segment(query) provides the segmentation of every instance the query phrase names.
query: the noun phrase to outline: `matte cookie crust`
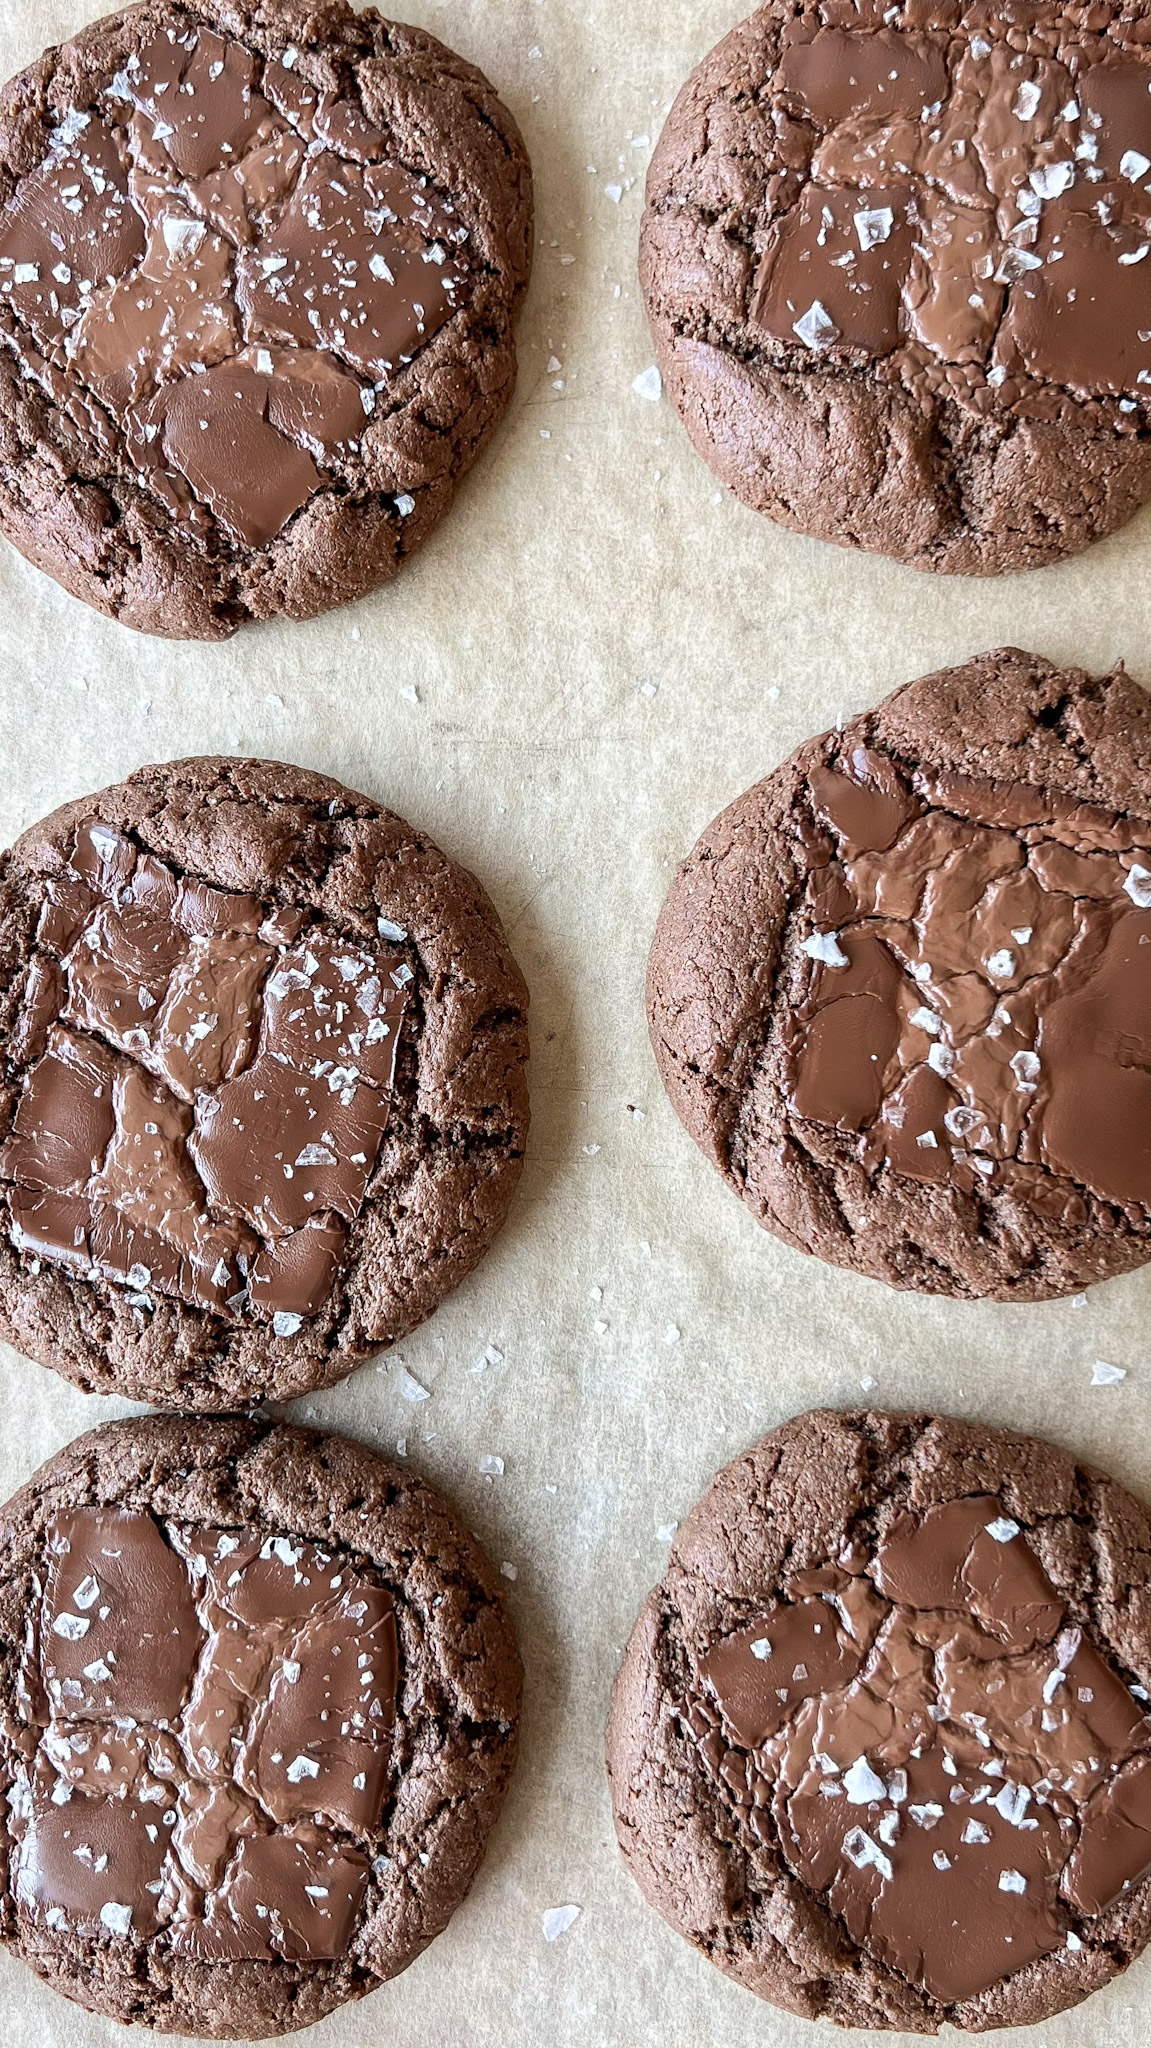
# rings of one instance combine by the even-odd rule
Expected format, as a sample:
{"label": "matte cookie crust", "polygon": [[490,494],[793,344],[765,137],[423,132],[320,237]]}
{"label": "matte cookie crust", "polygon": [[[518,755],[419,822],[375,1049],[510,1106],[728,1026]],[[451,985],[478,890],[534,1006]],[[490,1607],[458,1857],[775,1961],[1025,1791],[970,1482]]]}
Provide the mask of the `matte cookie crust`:
{"label": "matte cookie crust", "polygon": [[1014,11],[1010,23],[980,0],[933,6],[868,0],[846,9],[832,0],[769,0],[703,58],[673,104],[649,167],[639,269],[658,361],[670,396],[696,449],[725,485],[753,509],[786,526],[844,546],[878,552],[923,570],[979,576],[1043,566],[1080,550],[1126,523],[1151,493],[1151,452],[1144,413],[1051,385],[1036,406],[1007,407],[976,373],[973,392],[904,364],[905,349],[875,361],[847,348],[825,355],[771,337],[751,319],[757,269],[774,215],[785,205],[797,158],[772,125],[769,91],[788,27],[797,22],[857,28],[889,27],[934,33],[941,47],[985,34],[1021,51],[1050,55],[1082,34],[1100,38],[1103,51],[1143,53],[1147,26],[1130,6],[1033,5]]}
{"label": "matte cookie crust", "polygon": [[266,1399],[287,1400],[338,1378],[425,1319],[481,1259],[506,1216],[522,1166],[528,1124],[526,990],[493,907],[479,883],[397,816],[323,776],[276,763],[199,758],[139,770],[127,783],[65,806],[23,836],[0,863],[0,1048],[6,1054],[1,1130],[8,1135],[18,1100],[18,1082],[7,1048],[20,1014],[45,880],[63,869],[78,823],[94,814],[177,871],[227,890],[253,891],[275,905],[311,907],[341,934],[377,945],[380,916],[408,935],[396,945],[412,971],[388,1125],[360,1215],[350,1228],[347,1259],[325,1307],[289,1337],[277,1338],[270,1326],[213,1314],[155,1294],[150,1310],[131,1306],[130,1289],[84,1278],[14,1248],[7,1225],[0,1233],[0,1333],[18,1348],[90,1391],[113,1392],[169,1408],[222,1411]]}
{"label": "matte cookie crust", "polygon": [[795,1113],[784,1084],[783,1028],[802,998],[809,967],[795,923],[815,847],[829,844],[811,806],[807,775],[868,747],[904,771],[968,776],[1098,805],[1134,821],[1151,819],[1151,700],[1121,670],[1097,680],[1010,648],[909,684],[841,730],[815,738],[714,820],[678,873],[661,913],[648,964],[648,1012],[653,1051],[673,1106],[691,1136],[761,1224],[789,1245],[898,1287],[968,1299],[1027,1301],[1054,1298],[1140,1266],[1151,1254],[1151,1214],[1137,1204],[1107,1201],[1046,1168],[1039,1170],[1039,1200],[991,1181],[964,1191],[862,1166],[851,1136]]}
{"label": "matte cookie crust", "polygon": [[245,622],[279,616],[303,620],[360,597],[391,578],[437,524],[510,403],[517,371],[513,321],[530,276],[533,207],[530,165],[514,119],[481,74],[424,32],[338,0],[198,0],[191,5],[148,0],[94,24],[13,79],[0,96],[0,207],[48,153],[50,134],[70,108],[86,108],[159,30],[214,29],[269,63],[298,48],[294,74],[322,92],[334,92],[387,133],[395,160],[453,203],[469,232],[470,287],[457,312],[390,381],[354,450],[330,456],[323,485],[268,546],[244,546],[204,510],[196,533],[175,518],[131,461],[123,433],[97,400],[67,409],[27,367],[31,337],[10,307],[0,308],[0,531],[71,594],[138,631],[176,638],[223,640]]}
{"label": "matte cookie crust", "polygon": [[146,1418],[107,1425],[83,1437],[49,1461],[7,1505],[0,1519],[1,1694],[4,1729],[11,1730],[19,1649],[38,1571],[43,1574],[45,1529],[55,1514],[86,1503],[117,1507],[215,1527],[246,1526],[306,1537],[373,1567],[393,1593],[400,1635],[402,1679],[394,1738],[401,1770],[370,1854],[390,1858],[390,1868],[374,1870],[347,1956],[327,1963],[199,1963],[166,1955],[162,1935],[144,1946],[118,1939],[87,1940],[34,1926],[5,1889],[2,1939],[56,1991],[118,2022],[218,2038],[262,2039],[309,2025],[348,1999],[361,1997],[407,1967],[445,1926],[475,1876],[515,1763],[522,1670],[492,1568],[437,1494],[415,1475],[349,1440],[235,1417],[215,1422]]}
{"label": "matte cookie crust", "polygon": [[668,1571],[640,1614],[617,1679],[606,1748],[617,1830],[625,1861],[650,1904],[709,1961],[770,2002],[807,2018],[826,2017],[843,2026],[934,2034],[946,2023],[969,2032],[1036,2023],[1077,2003],[1128,1966],[1151,1936],[1151,1880],[1143,1879],[1100,1917],[1077,1924],[1083,1947],[1051,1954],[975,1999],[946,2008],[854,1946],[838,1919],[790,1873],[778,1848],[760,1846],[720,1800],[679,1717],[688,1697],[691,1663],[708,1642],[758,1617],[791,1573],[837,1558],[850,1537],[870,1546],[900,1508],[923,1509],[971,1494],[997,1494],[1024,1532],[1073,1617],[1125,1671],[1145,1685],[1151,1668],[1151,1523],[1144,1508],[1114,1481],[1046,1442],[955,1420],[918,1415],[814,1411],[784,1423],[720,1474],[675,1538]]}

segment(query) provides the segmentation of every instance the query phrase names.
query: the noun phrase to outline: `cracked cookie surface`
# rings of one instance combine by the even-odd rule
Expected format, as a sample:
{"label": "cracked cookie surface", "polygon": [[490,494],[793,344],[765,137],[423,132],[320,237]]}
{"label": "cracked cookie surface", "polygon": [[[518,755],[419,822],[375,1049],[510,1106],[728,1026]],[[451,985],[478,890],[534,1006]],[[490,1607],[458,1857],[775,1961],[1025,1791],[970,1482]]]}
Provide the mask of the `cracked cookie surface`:
{"label": "cracked cookie surface", "polygon": [[44,1466],[0,1514],[0,1592],[6,1648],[0,1662],[0,1769],[4,1790],[2,1939],[53,1988],[99,2014],[159,2031],[254,2039],[302,2028],[402,1971],[444,1927],[474,1879],[514,1764],[522,1671],[492,1568],[431,1487],[357,1443],[256,1420],[145,1419],[108,1425],[75,1442]]}
{"label": "cracked cookie surface", "polygon": [[663,376],[694,444],[724,482],[752,507],[805,532],[942,572],[996,573],[1055,561],[1124,523],[1151,492],[1147,430],[1151,380],[1151,60],[1144,25],[1129,8],[1034,5],[1007,14],[984,3],[840,6],[833,0],[770,0],[707,56],[677,98],[650,166],[641,243],[641,276]]}
{"label": "cracked cookie surface", "polygon": [[483,77],[428,36],[334,0],[253,7],[144,1],[50,52],[0,95],[0,530],[76,595],[138,629],[180,637],[223,638],[249,617],[310,617],[383,583],[431,530],[509,401],[516,371],[512,319],[530,272],[531,180],[519,132]]}
{"label": "cracked cookie surface", "polygon": [[139,771],[128,783],[65,807],[21,839],[0,868],[0,1047],[5,1065],[0,1144],[0,1326],[12,1343],[86,1387],[189,1409],[229,1408],[330,1383],[425,1318],[476,1263],[503,1222],[522,1163],[527,1127],[527,995],[494,911],[478,883],[400,819],[325,778],[276,764],[206,758]]}
{"label": "cracked cookie surface", "polygon": [[616,1682],[607,1746],[619,1844],[645,1896],[704,1956],[764,1998],[805,2017],[922,2034],[1034,2024],[1082,2000],[1134,1960],[1151,1934],[1151,1529],[1145,1509],[1113,1481],[1040,1440],[931,1416],[812,1412],[783,1424],[719,1475],[675,1538],[668,1570],[639,1617]]}
{"label": "cracked cookie surface", "polygon": [[1122,672],[1097,680],[1010,649],[908,685],[839,731],[811,741],[713,822],[673,883],[652,945],[648,987],[651,1036],[664,1083],[684,1125],[761,1223],[792,1245],[899,1287],[969,1298],[1045,1300],[1135,1267],[1151,1255],[1151,1050],[1146,1031],[1151,929],[1151,703]]}

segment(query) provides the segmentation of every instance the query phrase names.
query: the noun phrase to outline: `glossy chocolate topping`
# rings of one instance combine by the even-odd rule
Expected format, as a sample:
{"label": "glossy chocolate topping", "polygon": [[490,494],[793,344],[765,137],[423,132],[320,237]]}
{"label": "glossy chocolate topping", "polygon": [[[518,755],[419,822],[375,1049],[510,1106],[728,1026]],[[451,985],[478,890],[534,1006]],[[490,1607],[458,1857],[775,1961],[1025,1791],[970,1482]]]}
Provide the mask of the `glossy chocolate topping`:
{"label": "glossy chocolate topping", "polygon": [[1065,28],[1065,41],[1006,26],[989,9],[979,32],[823,25],[810,14],[789,25],[767,94],[784,173],[753,288],[750,318],[775,340],[821,353],[842,348],[874,358],[902,349],[916,366],[945,370],[947,381],[1033,409],[1048,384],[1077,396],[1120,399],[1123,413],[1151,399],[1151,52],[1120,49],[1105,36]]}
{"label": "glossy chocolate topping", "polygon": [[856,1546],[835,1564],[794,1574],[776,1605],[699,1656],[686,1722],[712,1781],[758,1842],[775,1845],[802,1884],[822,1896],[858,1946],[945,2005],[961,2004],[1048,1953],[1081,1945],[1075,1924],[1102,1911],[1151,1869],[1151,1725],[1142,1688],[1128,1686],[1067,1611],[1022,1529],[993,1497],[966,1497],[918,1514],[898,1513],[872,1555]]}
{"label": "glossy chocolate topping", "polygon": [[1081,1190],[1119,1205],[1151,1206],[1151,827],[1030,788],[969,782],[920,769],[908,783],[884,757],[860,747],[848,759],[810,772],[808,797],[818,825],[802,920],[806,986],[784,1026],[785,1087],[794,1113],[857,1136],[855,1149],[863,1166],[974,1192],[981,1186],[1013,1188],[1070,1221],[1086,1218]]}
{"label": "glossy chocolate topping", "polygon": [[255,548],[267,545],[325,481],[325,464],[358,450],[380,393],[464,301],[466,231],[427,183],[388,158],[388,138],[349,100],[320,93],[281,61],[265,63],[237,42],[191,27],[162,32],[128,62],[94,104],[66,113],[45,161],[21,180],[0,216],[0,327],[32,368],[112,416],[143,478],[169,508],[190,519],[201,500],[231,540]]}
{"label": "glossy chocolate topping", "polygon": [[159,1292],[233,1318],[272,1318],[277,1335],[289,1337],[328,1300],[344,1259],[348,1227],[360,1213],[389,1117],[399,1037],[412,971],[393,948],[347,941],[305,911],[278,909],[176,874],[113,829],[93,819],[79,825],[68,870],[47,883],[22,1010],[9,1046],[21,1085],[10,1135],[0,1150],[13,1242],[28,1253],[125,1286],[141,1309]]}
{"label": "glossy chocolate topping", "polygon": [[371,1845],[389,1784],[398,1675],[397,1631],[391,1595],[344,1560],[291,1537],[164,1525],[149,1514],[85,1507],[58,1516],[48,1528],[48,1576],[33,1619],[19,1691],[23,1763],[9,1796],[16,1905],[50,1931],[145,1941],[161,1933],[172,1956],[205,1960],[321,1960],[345,1953],[369,1880]]}

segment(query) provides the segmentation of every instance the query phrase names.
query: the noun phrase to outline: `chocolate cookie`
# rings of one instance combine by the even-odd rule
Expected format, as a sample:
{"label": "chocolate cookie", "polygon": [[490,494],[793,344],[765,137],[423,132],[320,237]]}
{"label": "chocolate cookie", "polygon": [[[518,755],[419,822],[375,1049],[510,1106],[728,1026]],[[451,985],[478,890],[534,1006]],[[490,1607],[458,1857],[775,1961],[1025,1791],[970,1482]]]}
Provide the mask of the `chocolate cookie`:
{"label": "chocolate cookie", "polygon": [[422,1320],[478,1261],[503,1221],[521,1168],[527,1123],[525,989],[492,905],[477,882],[399,818],[324,777],[272,763],[203,758],[139,770],[126,784],[66,806],[24,835],[0,865],[0,1332],[24,1351],[88,1388],[186,1409],[233,1408],[330,1383]]}
{"label": "chocolate cookie", "polygon": [[785,1423],[719,1475],[674,1541],[668,1571],[641,1613],[617,1679],[607,1744],[618,1839],[648,1901],[711,1961],[767,2000],[806,2017],[919,2033],[1036,2023],[1088,1996],[1133,1960],[1151,1932],[1151,1518],[1118,1484],[1043,1441],[937,1417],[818,1412]]}
{"label": "chocolate cookie", "polygon": [[0,1838],[4,1874],[2,1939],[57,1991],[110,2018],[169,2032],[260,2039],[304,2026],[402,1971],[443,1928],[473,1881],[514,1764],[521,1670],[494,1572],[440,1498],[417,1477],[346,1440],[252,1420],[147,1419],[104,1426],[59,1453],[0,1512],[0,1775],[6,1804]]}
{"label": "chocolate cookie", "polygon": [[771,0],[707,56],[676,100],[651,165],[642,237],[641,275],[663,375],[693,443],[722,480],[751,507],[804,532],[934,570],[979,575],[1041,565],[1075,552],[1125,522],[1151,492],[1151,53],[1139,9],[1041,4],[1004,12],[977,1]]}
{"label": "chocolate cookie", "polygon": [[662,912],[649,963],[649,1018],[656,1059],[684,1126],[763,1225],[791,1245],[902,1288],[968,1298],[1047,1300],[1133,1268],[1151,1255],[1151,700],[1120,671],[1098,681],[1009,648],[909,685],[842,729],[812,740],[714,821],[676,877]]}
{"label": "chocolate cookie", "polygon": [[530,275],[531,170],[515,123],[482,76],[426,34],[338,0],[145,0],[50,51],[0,95],[0,530],[71,593],[130,627],[180,638],[223,639],[249,618],[313,616],[384,583],[431,530],[509,403],[516,373],[512,318]]}

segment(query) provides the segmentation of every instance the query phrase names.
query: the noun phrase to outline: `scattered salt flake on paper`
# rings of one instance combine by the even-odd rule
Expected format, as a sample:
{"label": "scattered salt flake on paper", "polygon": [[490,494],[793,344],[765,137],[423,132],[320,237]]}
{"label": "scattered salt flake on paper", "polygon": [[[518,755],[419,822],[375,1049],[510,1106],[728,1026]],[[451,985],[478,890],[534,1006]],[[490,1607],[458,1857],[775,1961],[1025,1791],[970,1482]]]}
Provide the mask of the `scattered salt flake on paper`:
{"label": "scattered salt flake on paper", "polygon": [[671,1346],[676,1344],[680,1341],[681,1333],[680,1329],[676,1325],[669,1323],[666,1327],[664,1333],[664,1341],[667,1345]]}
{"label": "scattered salt flake on paper", "polygon": [[505,1471],[505,1464],[502,1457],[492,1454],[485,1454],[478,1459],[478,1468],[480,1475],[486,1478],[492,1478],[503,1476]]}
{"label": "scattered salt flake on paper", "polygon": [[546,367],[546,374],[553,375],[561,371],[562,367],[561,360],[553,354],[549,358]]}
{"label": "scattered salt flake on paper", "polygon": [[1127,1370],[1101,1360],[1095,1360],[1092,1369],[1091,1385],[1096,1387],[1117,1385],[1127,1377]]}
{"label": "scattered salt flake on paper", "polygon": [[546,1910],[542,1916],[542,1929],[545,1940],[550,1943],[556,1941],[572,1927],[580,1915],[582,1909],[578,1906],[571,1904]]}
{"label": "scattered salt flake on paper", "polygon": [[515,1581],[518,1577],[518,1569],[515,1564],[506,1560],[501,1562],[500,1569],[501,1575],[510,1581]]}
{"label": "scattered salt flake on paper", "polygon": [[878,1380],[874,1377],[869,1375],[862,1378],[859,1383],[861,1388],[864,1392],[869,1394],[875,1392],[878,1387]]}
{"label": "scattered salt flake on paper", "polygon": [[632,390],[643,399],[655,402],[661,398],[663,388],[661,374],[657,365],[652,365],[633,379]]}
{"label": "scattered salt flake on paper", "polygon": [[679,1525],[677,1520],[656,1526],[655,1539],[661,1543],[670,1543],[673,1539]]}
{"label": "scattered salt flake on paper", "polygon": [[401,686],[399,693],[403,699],[417,705],[420,701],[418,690],[414,685],[410,685]]}
{"label": "scattered salt flake on paper", "polygon": [[619,183],[606,183],[604,188],[605,194],[612,203],[617,205],[621,202],[623,188]]}
{"label": "scattered salt flake on paper", "polygon": [[395,1446],[396,1454],[401,1457],[406,1457],[407,1453],[407,1437],[399,1437],[396,1441]]}
{"label": "scattered salt flake on paper", "polygon": [[404,1400],[414,1404],[431,1399],[430,1391],[420,1384],[404,1365],[400,1364],[394,1371],[394,1377],[399,1393]]}

